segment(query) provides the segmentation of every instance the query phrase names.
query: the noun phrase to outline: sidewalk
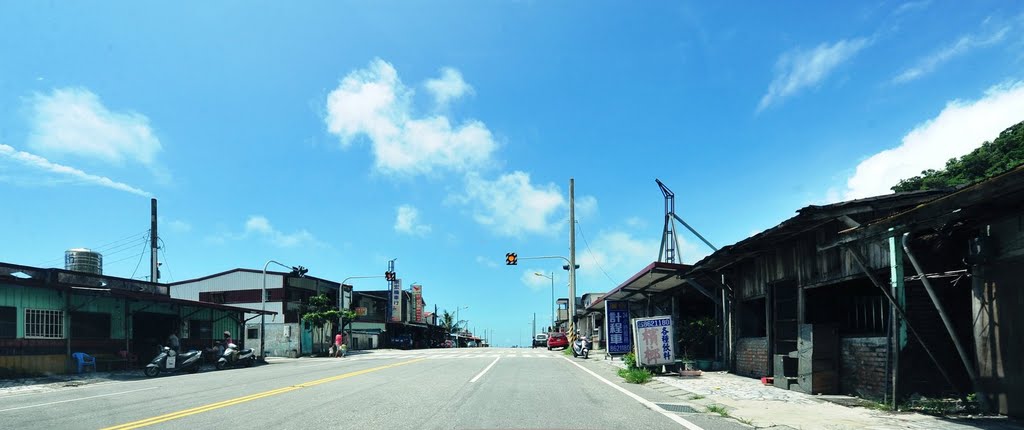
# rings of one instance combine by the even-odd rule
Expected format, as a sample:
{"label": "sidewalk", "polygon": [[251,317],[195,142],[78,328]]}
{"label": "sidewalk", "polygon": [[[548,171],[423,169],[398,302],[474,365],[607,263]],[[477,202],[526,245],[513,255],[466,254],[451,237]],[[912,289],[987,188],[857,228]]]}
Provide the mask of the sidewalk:
{"label": "sidewalk", "polygon": [[[697,410],[706,411],[709,406],[724,407],[725,413],[756,428],[849,430],[858,429],[887,430],[904,429],[955,430],[980,429],[1003,430],[1024,430],[1024,424],[1002,417],[970,417],[942,418],[918,413],[890,412],[859,407],[842,406],[824,399],[846,396],[815,396],[763,385],[759,380],[722,372],[705,372],[700,378],[682,378],[674,375],[656,376],[648,385],[657,390],[678,393]],[[609,366],[624,367],[624,363],[618,360],[610,361],[604,360]]]}

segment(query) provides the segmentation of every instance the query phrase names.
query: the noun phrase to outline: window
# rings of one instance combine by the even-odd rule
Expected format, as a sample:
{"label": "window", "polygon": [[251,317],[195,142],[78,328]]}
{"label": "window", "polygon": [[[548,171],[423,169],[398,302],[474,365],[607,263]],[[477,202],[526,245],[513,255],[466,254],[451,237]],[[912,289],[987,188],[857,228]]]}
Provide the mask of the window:
{"label": "window", "polygon": [[51,310],[25,309],[25,338],[64,339],[64,315],[62,310]]}
{"label": "window", "polygon": [[15,338],[17,334],[16,326],[17,322],[17,309],[14,307],[0,307],[0,338]]}
{"label": "window", "polygon": [[111,315],[104,313],[78,312],[71,312],[71,335],[73,339],[109,339],[111,332]]}
{"label": "window", "polygon": [[258,339],[259,337],[259,329],[255,328],[249,328],[248,330],[247,328],[247,333],[246,338],[249,339]]}
{"label": "window", "polygon": [[189,320],[189,335],[191,339],[213,339],[213,335],[212,322],[208,321],[194,320]]}

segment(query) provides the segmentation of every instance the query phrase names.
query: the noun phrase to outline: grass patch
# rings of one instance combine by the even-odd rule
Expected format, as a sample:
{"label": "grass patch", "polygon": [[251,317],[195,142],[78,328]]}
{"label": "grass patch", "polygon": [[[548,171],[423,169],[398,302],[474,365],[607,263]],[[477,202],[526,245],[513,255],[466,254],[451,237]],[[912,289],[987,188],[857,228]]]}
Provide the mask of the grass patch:
{"label": "grass patch", "polygon": [[727,410],[724,406],[716,405],[708,405],[706,407],[708,412],[715,413],[723,417],[729,417],[729,414]]}
{"label": "grass patch", "polygon": [[628,383],[643,384],[651,380],[653,376],[649,370],[645,369],[619,369],[617,374],[621,377]]}
{"label": "grass patch", "polygon": [[572,351],[571,348],[567,347],[562,350],[564,356],[570,356],[572,355]]}
{"label": "grass patch", "polygon": [[889,412],[893,411],[892,406],[888,403],[872,402],[864,405],[868,409],[880,411]]}
{"label": "grass patch", "polygon": [[740,422],[749,426],[754,426],[753,421],[748,419],[736,417],[734,417],[736,420]]}
{"label": "grass patch", "polygon": [[689,397],[689,400],[700,400],[705,398],[705,396],[697,394],[694,394]]}

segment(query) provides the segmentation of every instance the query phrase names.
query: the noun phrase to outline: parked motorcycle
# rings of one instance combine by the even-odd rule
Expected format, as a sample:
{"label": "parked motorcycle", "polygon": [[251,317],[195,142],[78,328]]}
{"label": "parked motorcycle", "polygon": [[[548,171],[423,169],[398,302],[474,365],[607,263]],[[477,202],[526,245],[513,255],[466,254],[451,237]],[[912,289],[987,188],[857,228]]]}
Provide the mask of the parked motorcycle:
{"label": "parked motorcycle", "polygon": [[144,372],[147,377],[154,377],[158,375],[162,372],[186,371],[190,373],[194,373],[198,372],[202,362],[201,358],[202,354],[201,351],[191,351],[183,353],[178,353],[168,347],[161,347],[161,353],[154,358],[145,368]]}
{"label": "parked motorcycle", "polygon": [[577,333],[576,339],[572,345],[572,353],[575,358],[581,356],[585,359],[588,358],[589,352],[592,348],[592,342],[588,338]]}
{"label": "parked motorcycle", "polygon": [[216,370],[222,370],[229,366],[232,367],[240,365],[244,365],[246,367],[250,367],[256,363],[256,356],[252,348],[244,349],[240,350],[238,346],[232,342],[226,345],[223,353],[216,363]]}

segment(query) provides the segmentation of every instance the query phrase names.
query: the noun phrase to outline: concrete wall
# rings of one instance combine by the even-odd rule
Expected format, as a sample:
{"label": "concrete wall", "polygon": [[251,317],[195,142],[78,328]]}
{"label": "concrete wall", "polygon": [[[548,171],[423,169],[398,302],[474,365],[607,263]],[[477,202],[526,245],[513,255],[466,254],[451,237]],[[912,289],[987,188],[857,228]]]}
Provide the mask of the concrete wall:
{"label": "concrete wall", "polygon": [[[300,324],[296,323],[287,324],[283,323],[272,323],[266,322],[265,327],[267,337],[265,341],[265,347],[267,351],[267,356],[284,357],[294,357],[301,353],[300,341],[301,337],[301,329]],[[246,339],[246,347],[254,349],[259,355],[260,342],[258,338],[256,339]],[[252,323],[246,325],[247,329],[253,328],[259,329],[260,325],[258,322],[254,324]],[[289,331],[288,336],[285,336],[286,330]],[[286,326],[291,328],[286,329]]]}
{"label": "concrete wall", "polygon": [[735,361],[735,373],[741,375],[759,378],[763,376],[768,376],[768,342],[766,337],[749,337],[747,338],[740,338],[736,340],[735,352],[736,356]]}
{"label": "concrete wall", "polygon": [[888,337],[849,337],[840,339],[840,393],[859,396],[864,398],[881,399],[885,395],[886,387],[886,373],[887,347]]}

